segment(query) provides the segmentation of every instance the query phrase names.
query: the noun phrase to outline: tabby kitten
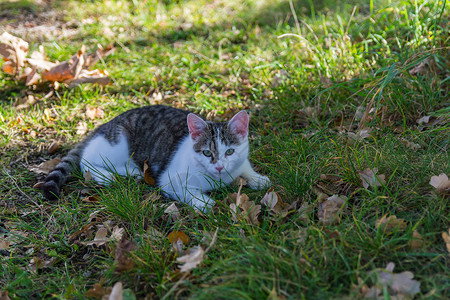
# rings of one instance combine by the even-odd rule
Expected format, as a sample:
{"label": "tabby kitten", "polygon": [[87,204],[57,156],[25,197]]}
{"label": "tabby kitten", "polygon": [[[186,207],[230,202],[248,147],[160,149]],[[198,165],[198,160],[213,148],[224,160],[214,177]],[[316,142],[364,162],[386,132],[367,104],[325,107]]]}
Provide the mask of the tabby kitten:
{"label": "tabby kitten", "polygon": [[224,184],[230,184],[236,177],[241,176],[248,179],[249,188],[258,189],[270,184],[269,178],[254,172],[248,159],[249,144],[248,139],[248,114],[244,111],[237,113],[229,122],[217,123],[206,121],[192,113],[162,105],[155,105],[130,110],[118,116],[107,123],[100,126],[84,140],[68,153],[56,167],[48,175],[43,186],[43,196],[50,200],[58,198],[61,187],[70,176],[74,168],[80,168],[83,173],[89,171],[93,180],[105,185],[114,178],[114,174],[143,176],[144,161],[148,160],[150,174],[156,181],[157,186],[170,198],[184,202],[203,211],[214,204],[214,200],[204,193]]}

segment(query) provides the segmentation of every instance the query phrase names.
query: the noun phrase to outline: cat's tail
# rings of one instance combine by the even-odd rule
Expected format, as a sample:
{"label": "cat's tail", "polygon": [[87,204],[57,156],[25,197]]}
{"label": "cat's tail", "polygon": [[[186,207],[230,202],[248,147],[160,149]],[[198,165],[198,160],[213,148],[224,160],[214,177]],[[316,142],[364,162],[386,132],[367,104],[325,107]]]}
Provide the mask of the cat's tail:
{"label": "cat's tail", "polygon": [[81,142],[65,156],[47,176],[44,181],[42,189],[43,196],[48,200],[54,200],[58,199],[60,194],[60,190],[62,186],[67,180],[71,175],[73,170],[79,169],[80,163],[83,148]]}

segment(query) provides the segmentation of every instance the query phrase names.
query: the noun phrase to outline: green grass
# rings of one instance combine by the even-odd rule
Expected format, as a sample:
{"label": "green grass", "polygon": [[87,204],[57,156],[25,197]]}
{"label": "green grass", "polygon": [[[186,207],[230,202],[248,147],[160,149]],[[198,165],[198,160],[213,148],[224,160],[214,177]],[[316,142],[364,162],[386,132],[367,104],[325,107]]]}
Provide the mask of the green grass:
{"label": "green grass", "polygon": [[[97,282],[108,288],[121,281],[128,293],[140,298],[247,299],[316,299],[357,298],[358,278],[370,286],[375,282],[371,272],[394,261],[396,273],[410,271],[422,286],[417,298],[445,299],[449,297],[449,259],[441,233],[449,229],[448,195],[438,195],[429,183],[431,176],[450,172],[449,162],[448,37],[448,1],[317,1],[265,1],[57,1],[39,5],[34,1],[9,1],[0,5],[0,28],[27,39],[32,51],[43,45],[50,60],[68,60],[84,43],[91,52],[99,44],[115,43],[116,51],[95,66],[107,70],[114,81],[107,87],[87,85],[70,89],[63,86],[45,98],[51,88],[46,85],[30,88],[0,72],[0,241],[7,239],[14,242],[0,252],[0,291],[8,291],[11,299],[68,298],[83,299]],[[186,108],[214,120],[227,120],[238,110],[247,109],[251,114],[251,160],[258,171],[269,176],[284,202],[308,203],[308,222],[300,212],[293,212],[284,218],[274,217],[263,207],[257,227],[245,221],[233,222],[231,213],[223,199],[238,187],[232,186],[213,192],[213,198],[222,202],[211,213],[200,216],[184,205],[179,205],[181,217],[176,220],[164,213],[166,201],[152,188],[131,178],[122,178],[105,189],[85,183],[80,177],[65,186],[61,200],[51,203],[45,201],[33,185],[44,177],[28,170],[33,165],[63,155],[85,136],[77,134],[77,126],[84,121],[90,130],[131,108],[158,103]],[[218,229],[217,240],[200,265],[186,276],[179,272],[173,247],[165,237],[173,231],[182,231],[191,238],[186,248],[210,243],[202,238]],[[127,255],[133,262],[133,268],[117,272],[116,250],[119,246],[114,240],[98,247],[84,245],[101,223],[112,229],[117,224],[137,247]],[[319,222],[317,189],[330,195],[346,195],[348,205],[339,224],[326,225]],[[40,25],[49,10],[55,18],[48,26],[69,24],[77,33],[66,36],[57,34],[42,36],[18,29],[21,13],[33,14]],[[367,168],[378,168],[378,174],[386,174],[386,184],[365,190],[357,173]],[[386,214],[405,219],[406,229],[386,233],[374,223]],[[100,107],[105,113],[105,118],[92,120],[85,116],[86,106]],[[424,237],[423,248],[412,250],[409,244],[415,229]],[[20,110],[13,103],[32,94],[38,103]],[[243,189],[252,201],[259,204],[265,192]],[[354,140],[351,134],[365,128],[371,130],[369,138]],[[56,153],[48,154],[47,149],[54,140],[62,144]],[[40,258],[44,264],[34,273],[29,261]],[[423,62],[429,65],[416,75],[409,72]],[[87,195],[97,195],[99,202],[89,203],[81,200]],[[430,123],[418,125],[417,120],[430,115]],[[79,230],[91,223],[93,232]],[[159,231],[163,237],[149,233],[151,228]]]}

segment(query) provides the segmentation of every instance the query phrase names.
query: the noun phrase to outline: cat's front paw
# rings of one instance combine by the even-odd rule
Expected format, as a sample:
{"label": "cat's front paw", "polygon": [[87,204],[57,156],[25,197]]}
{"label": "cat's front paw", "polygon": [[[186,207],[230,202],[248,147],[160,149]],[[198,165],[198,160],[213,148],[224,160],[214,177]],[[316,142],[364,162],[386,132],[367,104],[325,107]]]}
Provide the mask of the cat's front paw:
{"label": "cat's front paw", "polygon": [[248,179],[248,185],[251,189],[255,189],[256,190],[265,188],[270,186],[271,184],[271,183],[270,179],[266,176],[258,174],[256,174],[256,175],[250,178],[246,178]]}
{"label": "cat's front paw", "polygon": [[189,205],[190,205],[196,209],[200,210],[201,212],[205,213],[215,204],[215,200],[204,194],[198,194],[193,197],[189,203]]}

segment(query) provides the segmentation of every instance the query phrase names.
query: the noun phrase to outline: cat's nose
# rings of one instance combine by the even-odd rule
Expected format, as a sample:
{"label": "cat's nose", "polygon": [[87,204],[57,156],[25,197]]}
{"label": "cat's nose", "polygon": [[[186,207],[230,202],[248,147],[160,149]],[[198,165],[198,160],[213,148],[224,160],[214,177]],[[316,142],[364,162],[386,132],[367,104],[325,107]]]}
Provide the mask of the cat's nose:
{"label": "cat's nose", "polygon": [[223,169],[225,167],[221,166],[217,166],[215,167],[218,172],[220,173]]}

